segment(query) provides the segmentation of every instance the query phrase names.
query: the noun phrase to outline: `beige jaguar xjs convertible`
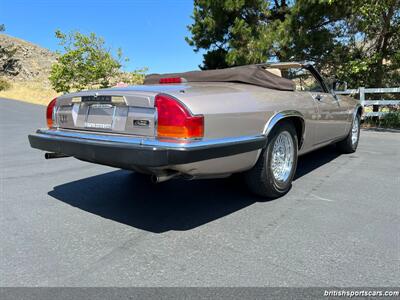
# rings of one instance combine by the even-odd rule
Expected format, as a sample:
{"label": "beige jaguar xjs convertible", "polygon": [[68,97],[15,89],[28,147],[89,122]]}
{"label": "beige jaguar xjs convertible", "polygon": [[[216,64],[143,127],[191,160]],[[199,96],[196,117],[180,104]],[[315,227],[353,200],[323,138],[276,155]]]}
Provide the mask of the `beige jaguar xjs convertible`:
{"label": "beige jaguar xjs convertible", "polygon": [[47,151],[46,158],[71,156],[81,160],[135,171],[151,175],[157,183],[177,176],[188,179],[199,178],[224,177],[241,172],[250,190],[259,195],[271,198],[279,197],[289,191],[296,168],[298,156],[333,143],[344,153],[354,152],[358,146],[362,108],[356,100],[333,93],[312,65],[300,63],[277,63],[237,67],[227,69],[168,74],[154,74],[146,77],[144,85],[87,91],[63,95],[50,102],[47,109],[48,128],[39,130],[28,137],[32,147]]}

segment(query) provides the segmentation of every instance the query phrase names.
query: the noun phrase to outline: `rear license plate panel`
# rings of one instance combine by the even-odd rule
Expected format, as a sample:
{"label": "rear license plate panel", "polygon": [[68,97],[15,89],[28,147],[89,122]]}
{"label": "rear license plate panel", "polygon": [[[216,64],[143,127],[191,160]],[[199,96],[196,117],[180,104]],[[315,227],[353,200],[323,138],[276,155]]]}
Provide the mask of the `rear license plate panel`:
{"label": "rear license plate panel", "polygon": [[112,105],[108,104],[93,104],[89,106],[86,119],[85,126],[87,128],[107,129],[111,129],[113,124],[113,120],[115,113],[115,111],[116,107]]}

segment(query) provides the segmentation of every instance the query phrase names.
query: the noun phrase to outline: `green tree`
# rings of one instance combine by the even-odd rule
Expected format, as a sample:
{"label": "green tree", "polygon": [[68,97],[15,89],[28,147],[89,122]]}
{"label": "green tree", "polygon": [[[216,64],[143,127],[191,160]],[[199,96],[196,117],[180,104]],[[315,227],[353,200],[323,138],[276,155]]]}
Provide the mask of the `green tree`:
{"label": "green tree", "polygon": [[[15,58],[16,49],[12,47],[0,45],[0,77],[10,76],[14,76],[18,74],[20,69],[20,65],[19,60]],[[0,78],[0,91],[8,89],[12,86],[5,78]],[[5,25],[0,23],[0,32],[5,31]]]}
{"label": "green tree", "polygon": [[259,0],[226,0],[222,1],[208,0],[196,0],[193,15],[194,24],[187,27],[192,33],[191,38],[186,38],[189,45],[194,46],[196,52],[200,49],[206,49],[202,68],[213,68],[217,66],[224,67],[238,65],[264,62],[270,58],[281,60],[317,60],[323,64],[330,60],[328,55],[337,43],[336,39],[341,25],[338,21],[349,13],[344,0],[329,1],[303,0],[294,1],[278,0],[273,1]]}
{"label": "green tree", "polygon": [[264,62],[269,59],[283,60],[302,60],[315,61],[319,69],[327,76],[334,76],[345,79],[354,87],[361,86],[384,86],[399,83],[399,48],[400,30],[399,26],[400,10],[400,0],[357,0],[353,1],[337,0],[299,0],[295,1],[277,0],[272,1],[258,0],[195,0],[193,15],[194,23],[188,27],[191,33],[191,38],[186,38],[187,42],[197,50],[205,48],[204,60],[201,68],[206,69]]}
{"label": "green tree", "polygon": [[[20,70],[20,65],[19,61],[15,56],[17,49],[11,46],[6,46],[0,45],[0,75],[6,76],[10,75],[11,76],[19,75],[18,74]],[[5,28],[4,24],[0,24],[0,32],[5,31]]]}
{"label": "green tree", "polygon": [[191,38],[185,38],[190,45],[195,47],[195,51],[202,49],[207,49],[201,69],[207,69],[224,68],[229,66],[260,62],[265,60],[269,55],[270,44],[259,43],[266,40],[261,38],[263,37],[265,26],[260,26],[269,12],[267,2],[263,0],[195,0],[193,15],[194,24],[187,27],[192,34]]}
{"label": "green tree", "polygon": [[128,72],[120,71],[113,79],[112,77],[111,84],[112,86],[117,84],[120,83],[132,85],[142,84],[144,82],[145,76],[149,68],[145,67],[140,69],[135,70],[132,72]]}
{"label": "green tree", "polygon": [[140,70],[132,72],[123,72],[121,69],[123,61],[127,61],[127,59],[123,59],[121,48],[114,54],[105,45],[104,39],[93,33],[86,35],[76,31],[66,34],[58,30],[55,37],[60,40],[60,44],[64,50],[59,56],[56,63],[52,66],[51,74],[49,78],[54,89],[58,92],[64,92],[101,87],[102,88],[109,87],[122,80],[129,84],[134,83],[140,83],[141,76],[143,77],[144,70]]}
{"label": "green tree", "polygon": [[350,81],[354,81],[359,85],[376,87],[393,86],[399,86],[400,82],[400,0],[390,0],[366,1],[358,0],[353,7],[352,14],[346,19],[349,30],[348,38],[349,42],[346,46],[346,59],[344,64],[340,64],[337,71],[340,76],[345,78]]}

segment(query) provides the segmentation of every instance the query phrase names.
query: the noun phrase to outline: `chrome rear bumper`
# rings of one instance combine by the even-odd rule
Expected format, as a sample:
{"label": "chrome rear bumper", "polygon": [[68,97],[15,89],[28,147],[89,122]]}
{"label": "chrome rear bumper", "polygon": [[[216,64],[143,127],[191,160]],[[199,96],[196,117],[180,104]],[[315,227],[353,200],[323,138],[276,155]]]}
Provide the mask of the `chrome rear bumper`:
{"label": "chrome rear bumper", "polygon": [[96,134],[87,132],[75,132],[72,130],[40,129],[35,134],[29,135],[29,140],[31,147],[46,151],[65,154],[86,161],[122,168],[130,168],[133,166],[156,167],[189,163],[248,152],[262,148],[266,145],[267,137],[263,135],[238,137],[218,139],[182,141],[166,140],[160,140],[152,138],[135,137],[105,134]]}

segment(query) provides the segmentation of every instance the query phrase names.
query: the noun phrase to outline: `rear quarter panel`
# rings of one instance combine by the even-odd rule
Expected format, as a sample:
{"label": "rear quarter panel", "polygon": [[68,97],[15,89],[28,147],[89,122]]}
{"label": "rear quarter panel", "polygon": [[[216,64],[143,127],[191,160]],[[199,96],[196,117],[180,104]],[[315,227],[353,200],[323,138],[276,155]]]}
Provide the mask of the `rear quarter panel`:
{"label": "rear quarter panel", "polygon": [[310,94],[306,92],[279,91],[246,84],[232,83],[191,83],[184,92],[174,92],[169,94],[179,99],[195,114],[203,114],[205,118],[205,138],[218,138],[248,135],[258,135],[263,133],[266,125],[273,115],[279,112],[287,110],[295,110],[299,112],[304,116],[306,133],[303,148],[307,148],[312,145],[313,131],[315,126],[316,110],[316,105]]}
{"label": "rear quarter panel", "polygon": [[191,110],[193,114],[203,114],[205,118],[205,138],[219,138],[246,135],[254,135],[263,133],[265,125],[272,116],[279,111],[288,110],[297,110],[307,116],[315,112],[315,108],[312,99],[308,99],[301,93],[286,91],[278,91],[250,85],[234,83],[205,83],[201,84],[193,84],[182,93],[176,92],[170,94],[180,100]]}
{"label": "rear quarter panel", "polygon": [[337,117],[342,119],[340,120],[345,120],[345,123],[344,136],[347,136],[351,128],[354,114],[356,109],[360,108],[361,106],[359,100],[353,98],[353,97],[342,95],[337,95],[337,98],[340,104],[341,110],[343,114],[343,115]]}

